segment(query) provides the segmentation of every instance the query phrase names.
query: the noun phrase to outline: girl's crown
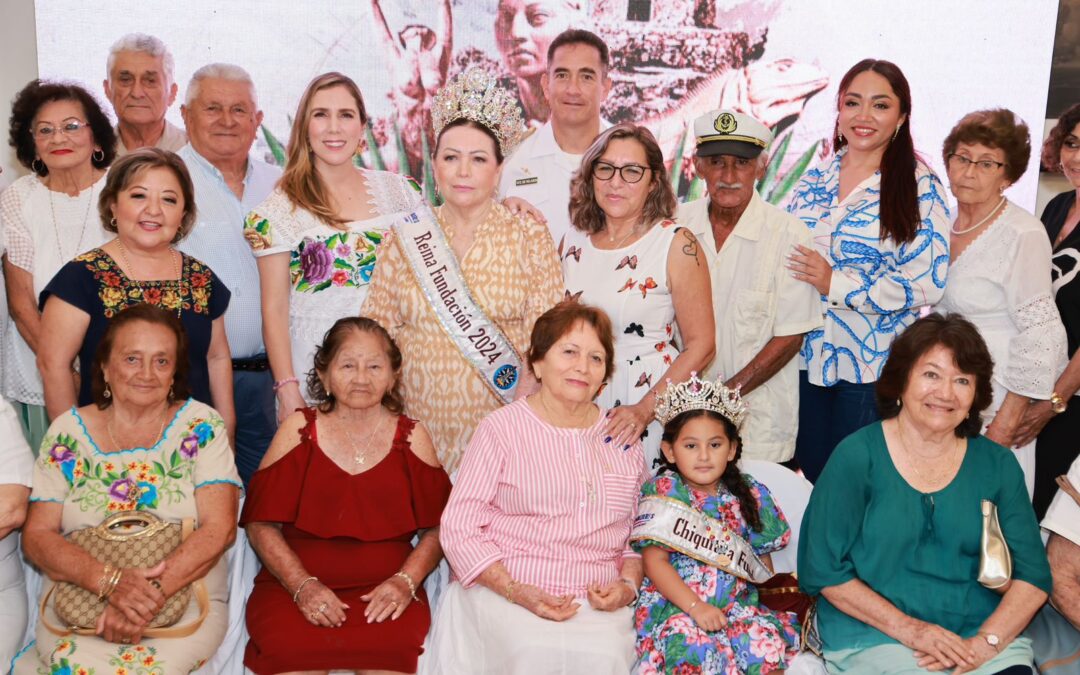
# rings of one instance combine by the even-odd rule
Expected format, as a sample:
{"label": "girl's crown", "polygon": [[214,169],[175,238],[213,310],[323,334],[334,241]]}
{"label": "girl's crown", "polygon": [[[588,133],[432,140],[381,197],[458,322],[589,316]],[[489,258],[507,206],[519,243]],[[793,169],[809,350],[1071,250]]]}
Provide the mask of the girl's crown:
{"label": "girl's crown", "polygon": [[672,419],[684,412],[695,410],[708,410],[720,414],[739,428],[748,411],[748,406],[742,399],[739,388],[731,389],[725,386],[721,378],[714,382],[699,379],[696,372],[692,372],[690,380],[674,385],[669,378],[666,390],[658,396],[655,408],[655,415],[661,425],[665,425]]}
{"label": "girl's crown", "polygon": [[508,156],[522,139],[525,129],[521,113],[514,96],[508,91],[497,84],[496,78],[479,67],[474,66],[451,79],[436,95],[431,112],[434,131],[436,138],[444,127],[456,120],[464,118],[482,125],[488,129],[497,137],[503,155]]}

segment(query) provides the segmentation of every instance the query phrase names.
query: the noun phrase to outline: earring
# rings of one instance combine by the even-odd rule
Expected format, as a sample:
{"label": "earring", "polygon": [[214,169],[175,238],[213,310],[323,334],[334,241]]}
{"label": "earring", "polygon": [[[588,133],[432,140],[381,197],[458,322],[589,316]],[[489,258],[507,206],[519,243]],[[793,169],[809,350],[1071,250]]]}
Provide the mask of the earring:
{"label": "earring", "polygon": [[112,394],[109,383],[105,382],[104,390],[102,396],[107,400],[112,398]]}
{"label": "earring", "polygon": [[43,174],[45,167],[44,163],[39,158],[35,157],[31,163],[31,168],[35,173],[39,174]]}
{"label": "earring", "polygon": [[892,137],[892,140],[895,141],[902,126],[902,124],[897,126]]}
{"label": "earring", "polygon": [[842,133],[838,128],[836,136],[837,144],[838,145],[844,143],[844,138]]}
{"label": "earring", "polygon": [[168,402],[171,403],[175,401],[174,385],[170,383],[170,386],[168,394]]}
{"label": "earring", "polygon": [[896,399],[896,404],[898,408],[901,408],[902,406],[902,400],[899,398]]}
{"label": "earring", "polygon": [[103,149],[99,148],[92,153],[92,160],[97,163],[102,163],[105,158],[105,154]]}

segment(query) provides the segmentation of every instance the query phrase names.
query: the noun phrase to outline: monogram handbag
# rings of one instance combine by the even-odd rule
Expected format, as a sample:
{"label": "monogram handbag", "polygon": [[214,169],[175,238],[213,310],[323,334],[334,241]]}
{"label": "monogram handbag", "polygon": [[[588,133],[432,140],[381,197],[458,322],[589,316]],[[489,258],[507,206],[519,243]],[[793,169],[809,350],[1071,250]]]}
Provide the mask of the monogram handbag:
{"label": "monogram handbag", "polygon": [[[67,539],[85,550],[98,561],[120,568],[147,568],[155,566],[167,557],[189,536],[193,529],[193,519],[184,519],[183,524],[168,523],[145,511],[127,511],[113,514],[96,526],[78,530],[68,534]],[[107,599],[99,600],[98,595],[75,584],[61,582],[55,584],[41,599],[41,620],[49,630],[61,636],[71,634],[94,634],[97,621],[107,605]],[[183,637],[196,631],[208,613],[209,603],[205,587],[200,579],[171,596],[143,633],[144,637]],[[187,610],[193,591],[200,605],[200,615],[195,621],[185,626],[172,628]],[[49,598],[54,595],[54,612],[67,628],[56,627],[49,622],[45,611]]]}
{"label": "monogram handbag", "polygon": [[998,589],[1008,583],[1012,574],[1012,566],[1011,555],[1001,529],[995,504],[988,500],[981,500],[982,526],[978,580],[980,584],[990,589]]}

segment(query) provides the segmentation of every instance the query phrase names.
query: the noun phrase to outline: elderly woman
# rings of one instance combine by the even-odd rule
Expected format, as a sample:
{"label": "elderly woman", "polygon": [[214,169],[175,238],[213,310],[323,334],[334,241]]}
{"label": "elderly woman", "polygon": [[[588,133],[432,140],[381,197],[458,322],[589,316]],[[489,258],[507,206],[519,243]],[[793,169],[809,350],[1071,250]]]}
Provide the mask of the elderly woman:
{"label": "elderly woman", "polygon": [[[313,672],[342,669],[413,674],[431,619],[421,583],[441,559],[437,524],[450,491],[450,481],[438,462],[431,438],[423,425],[402,414],[399,380],[403,356],[385,330],[369,318],[343,318],[332,326],[314,357],[314,369],[308,376],[309,395],[319,405],[296,412],[285,419],[252,481],[241,521],[264,565],[247,604],[248,644],[244,664],[255,673]],[[418,531],[421,535],[415,549],[409,542]]]}
{"label": "elderly woman", "polygon": [[1014,442],[1018,446],[1026,445],[1036,437],[1033,504],[1038,518],[1045,514],[1057,489],[1056,477],[1067,472],[1080,452],[1076,439],[1080,433],[1080,399],[1075,398],[1080,388],[1080,360],[1077,356],[1080,345],[1080,283],[1076,283],[1080,253],[1080,232],[1075,228],[1080,219],[1080,211],[1077,207],[1077,196],[1080,192],[1080,103],[1064,111],[1044,143],[1042,151],[1042,165],[1047,171],[1062,172],[1074,188],[1055,196],[1047,205],[1042,214],[1042,222],[1053,248],[1050,270],[1055,303],[1065,329],[1069,362],[1053,384],[1054,400],[1033,400],[1025,411],[1024,418],[1016,432]]}
{"label": "elderly woman", "polygon": [[[524,132],[519,109],[511,94],[497,86],[492,76],[475,67],[453,79],[437,96],[432,113],[436,143],[432,159],[435,183],[445,202],[432,215],[426,207],[418,210],[415,218],[400,218],[384,240],[361,314],[380,322],[400,345],[404,356],[402,388],[406,412],[427,424],[443,466],[452,476],[477,424],[491,411],[536,387],[520,356],[528,352],[528,335],[537,317],[561,299],[564,284],[549,229],[531,219],[518,217],[494,200],[503,159],[515,148]],[[483,110],[471,104],[477,95],[486,97]]]}
{"label": "elderly woman", "polygon": [[794,189],[787,209],[810,227],[814,247],[795,247],[788,266],[794,277],[813,286],[820,293],[824,327],[807,333],[800,360],[799,423],[795,457],[806,477],[814,483],[836,445],[850,433],[877,419],[873,388],[896,336],[917,319],[922,309],[938,301],[944,289],[948,257],[947,225],[949,216],[940,179],[916,156],[911,133],[912,98],[908,81],[895,63],[865,58],[850,69],[839,83],[833,155],[803,175]]}
{"label": "elderly woman", "polygon": [[[228,620],[227,566],[223,554],[235,538],[240,483],[222,418],[210,407],[188,397],[187,339],[180,319],[167,310],[141,303],[119,313],[111,320],[100,341],[94,368],[82,371],[94,390],[93,404],[62,412],[50,426],[34,469],[34,486],[23,536],[23,552],[48,578],[42,593],[59,583],[73,584],[108,599],[94,635],[55,634],[50,626],[63,625],[50,603],[36,629],[36,643],[17,659],[13,672],[22,675],[44,672],[110,672],[126,667],[157,675],[187,674],[213,655],[224,638]],[[113,569],[67,538],[73,531],[95,526],[112,514],[123,511],[147,511],[167,522],[194,519],[196,530],[159,564],[151,568]],[[195,630],[185,637],[144,637],[145,630],[167,599],[201,578],[210,601],[207,616],[199,623],[200,603],[192,600],[175,627]]]}
{"label": "elderly woman", "polygon": [[662,430],[654,420],[655,398],[668,381],[682,382],[693,372],[703,370],[715,353],[714,322],[708,266],[693,234],[673,221],[676,203],[660,149],[653,135],[643,127],[623,123],[600,134],[586,152],[571,185],[570,211],[573,228],[560,246],[567,294],[604,309],[614,325],[616,367],[611,382],[601,392],[598,404],[612,410],[605,427],[604,437],[617,448],[625,448],[643,436],[647,467],[654,470],[661,466],[660,445]]}
{"label": "elderly woman", "polygon": [[44,378],[47,410],[53,419],[73,404],[86,405],[92,400],[91,378],[83,378],[78,392],[71,374],[71,364],[77,356],[82,372],[91,372],[92,359],[110,319],[128,306],[143,303],[159,306],[180,318],[188,337],[185,358],[189,365],[189,380],[193,398],[216,408],[231,436],[235,419],[232,392],[231,359],[222,319],[231,293],[204,263],[178,252],[174,245],[189,232],[194,222],[195,204],[191,179],[183,162],[175,153],[147,147],[120,158],[109,174],[97,210],[103,226],[117,237],[64,265],[40,295],[43,312],[38,362]]}
{"label": "elderly woman", "polygon": [[540,391],[488,415],[474,434],[442,520],[441,540],[456,578],[442,598],[421,673],[559,673],[626,674],[635,660],[631,609],[643,576],[640,558],[628,545],[638,492],[646,477],[640,443],[634,442],[628,450],[605,442],[607,412],[592,401],[615,367],[611,324],[602,310],[564,301],[538,318],[532,332],[528,363],[540,385]]}
{"label": "elderly woman", "polygon": [[[17,180],[0,195],[0,228],[6,247],[3,263],[10,317],[3,346],[3,394],[17,404],[30,432],[31,443],[36,447],[47,427],[43,384],[35,362],[43,335],[37,298],[56,272],[72,258],[103,243],[109,236],[95,216],[94,208],[105,183],[106,170],[115,158],[116,134],[100,105],[88,91],[76,84],[33,80],[17,94],[12,107],[9,142],[21,164],[32,173]],[[66,371],[70,380],[70,361]]]}
{"label": "elderly woman", "polygon": [[366,296],[376,260],[376,249],[397,216],[413,212],[422,198],[414,181],[393,173],[356,168],[352,161],[363,145],[368,118],[361,92],[353,80],[333,71],[312,79],[298,105],[285,171],[275,191],[246,217],[245,234],[258,260],[262,299],[263,335],[276,384],[279,420],[305,405],[300,380],[307,373],[319,342],[337,319],[357,313]]}
{"label": "elderly woman", "polygon": [[17,531],[23,524],[26,515],[34,458],[24,438],[17,414],[7,400],[0,397],[0,663],[9,663],[18,650],[25,632],[27,620],[26,592]]}
{"label": "elderly woman", "polygon": [[1014,447],[1031,494],[1034,484],[1035,444],[1029,433],[1021,447],[1017,442],[1017,430],[1032,401],[1047,401],[1051,407],[1064,405],[1064,399],[1054,390],[1055,380],[1065,365],[1066,333],[1051,294],[1051,248],[1041,222],[1002,195],[1026,170],[1030,153],[1029,128],[1008,109],[976,111],[961,118],[944,141],[943,150],[951,190],[957,200],[957,216],[951,228],[949,280],[938,309],[962,314],[978,328],[996,365],[993,380],[994,399],[986,413],[985,437],[1007,447]]}
{"label": "elderly woman", "polygon": [[[934,314],[914,322],[894,343],[877,383],[877,397],[883,419],[847,437],[835,450],[812,493],[800,532],[798,576],[801,587],[818,598],[818,625],[830,671],[858,673],[918,673],[948,669],[982,674],[1031,672],[1032,652],[1029,640],[1018,636],[1045,600],[1051,587],[1050,571],[1015,453],[978,434],[982,428],[980,413],[992,403],[992,358],[976,328],[962,317]],[[996,592],[978,583],[982,529],[981,499],[993,502],[1012,560],[1012,578]]]}

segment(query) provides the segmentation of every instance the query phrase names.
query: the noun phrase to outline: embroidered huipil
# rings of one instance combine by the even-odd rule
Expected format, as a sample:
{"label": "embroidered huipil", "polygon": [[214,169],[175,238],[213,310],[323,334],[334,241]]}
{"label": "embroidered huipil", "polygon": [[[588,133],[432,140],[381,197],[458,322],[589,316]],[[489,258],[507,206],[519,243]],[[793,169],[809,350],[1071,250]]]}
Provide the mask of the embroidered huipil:
{"label": "embroidered huipil", "polygon": [[473,434],[441,521],[440,541],[456,577],[468,588],[489,565],[501,561],[516,583],[535,585],[552,594],[585,595],[588,585],[616,581],[623,558],[640,557],[626,543],[637,509],[637,495],[646,478],[641,443],[636,443],[627,450],[603,442],[604,408],[595,424],[586,429],[555,428],[540,419],[524,398],[488,414]]}
{"label": "embroidered huipil", "polygon": [[880,171],[860,183],[841,203],[839,199],[840,161],[845,150],[804,174],[796,186],[787,208],[810,228],[815,247],[834,268],[829,293],[821,298],[824,326],[807,334],[800,357],[801,367],[807,370],[810,383],[831,387],[839,381],[868,383],[876,381],[895,337],[918,318],[921,308],[936,303],[943,294],[949,261],[948,244],[949,213],[940,179],[923,163],[917,162],[916,175],[920,221],[913,241],[899,245],[891,239],[881,240],[879,211]]}

